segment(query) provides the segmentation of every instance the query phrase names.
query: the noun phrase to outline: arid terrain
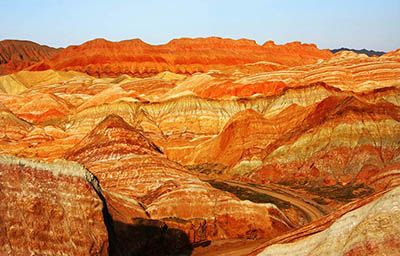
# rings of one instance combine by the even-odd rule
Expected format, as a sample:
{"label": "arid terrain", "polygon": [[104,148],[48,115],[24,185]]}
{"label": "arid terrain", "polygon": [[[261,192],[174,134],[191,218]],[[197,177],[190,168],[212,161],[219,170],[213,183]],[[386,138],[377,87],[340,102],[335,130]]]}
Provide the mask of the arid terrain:
{"label": "arid terrain", "polygon": [[295,42],[280,45],[270,41],[261,44],[245,39],[238,40],[210,37],[175,39],[165,44],[151,45],[137,39],[114,42],[98,39],[64,48],[54,48],[27,41],[9,40],[0,41],[0,255],[400,255],[400,93],[400,49],[376,57],[345,50],[334,53],[311,44]]}

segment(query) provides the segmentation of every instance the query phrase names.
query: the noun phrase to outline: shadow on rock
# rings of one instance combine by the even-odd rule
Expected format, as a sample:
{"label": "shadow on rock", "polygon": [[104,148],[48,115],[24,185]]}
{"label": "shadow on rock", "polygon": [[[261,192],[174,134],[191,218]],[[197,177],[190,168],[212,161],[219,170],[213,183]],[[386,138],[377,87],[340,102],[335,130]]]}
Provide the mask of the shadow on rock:
{"label": "shadow on rock", "polygon": [[161,221],[144,219],[135,219],[133,225],[115,221],[114,224],[114,230],[115,238],[113,244],[110,248],[110,255],[127,256],[138,256],[147,255],[151,256],[174,255],[192,255],[193,247],[189,240],[189,238],[183,231],[178,229],[168,228],[166,224]]}

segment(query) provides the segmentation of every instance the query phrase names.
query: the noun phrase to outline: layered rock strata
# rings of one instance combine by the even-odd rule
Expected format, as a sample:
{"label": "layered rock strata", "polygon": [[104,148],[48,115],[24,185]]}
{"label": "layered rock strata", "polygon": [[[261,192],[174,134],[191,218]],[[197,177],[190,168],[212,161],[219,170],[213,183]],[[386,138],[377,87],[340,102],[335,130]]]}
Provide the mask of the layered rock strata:
{"label": "layered rock strata", "polygon": [[113,114],[104,120],[79,143],[64,156],[68,159],[74,160],[84,165],[98,177],[102,185],[105,194],[109,199],[109,209],[115,220],[126,223],[135,224],[135,218],[148,218],[162,220],[171,228],[175,228],[184,231],[192,242],[198,242],[210,239],[243,238],[270,238],[292,228],[290,222],[276,206],[271,204],[257,204],[246,201],[241,201],[232,194],[215,189],[200,180],[183,167],[167,159],[154,144],[142,135],[140,131],[127,124],[123,119]]}
{"label": "layered rock strata", "polygon": [[94,176],[84,168],[76,163],[63,160],[52,163],[48,163],[2,155],[0,161],[0,255],[29,255],[33,254],[46,255],[67,254],[72,255],[108,255],[108,235],[103,216],[103,203],[93,187],[95,180]]}
{"label": "layered rock strata", "polygon": [[269,246],[264,249],[257,250],[251,255],[361,255],[395,255],[400,253],[400,239],[398,233],[400,232],[398,224],[400,213],[399,201],[400,193],[400,188],[397,187],[392,190],[381,193],[348,205],[344,207],[337,212],[298,230],[268,242]]}
{"label": "layered rock strata", "polygon": [[61,49],[58,49],[35,43],[30,41],[16,40],[4,40],[0,42],[0,75],[9,74],[23,69],[44,59],[53,57]]}
{"label": "layered rock strata", "polygon": [[[187,38],[175,39],[164,45],[149,45],[138,39],[128,40],[117,42],[112,42],[102,39],[93,40],[78,46],[70,46],[55,56],[30,67],[31,71],[40,71],[49,69],[60,70],[73,70],[99,77],[114,77],[125,74],[141,77],[150,76],[165,71],[183,74],[192,74],[198,72],[207,72],[211,70],[227,70],[232,73],[237,69],[242,69],[246,72],[257,72],[283,69],[287,66],[293,66],[313,63],[319,59],[331,58],[332,54],[329,50],[319,50],[314,44],[302,44],[298,42],[289,43],[285,45],[275,45],[272,41],[260,46],[255,41],[244,39],[236,40],[211,37],[193,39]],[[252,66],[245,66],[249,63],[255,64]]]}

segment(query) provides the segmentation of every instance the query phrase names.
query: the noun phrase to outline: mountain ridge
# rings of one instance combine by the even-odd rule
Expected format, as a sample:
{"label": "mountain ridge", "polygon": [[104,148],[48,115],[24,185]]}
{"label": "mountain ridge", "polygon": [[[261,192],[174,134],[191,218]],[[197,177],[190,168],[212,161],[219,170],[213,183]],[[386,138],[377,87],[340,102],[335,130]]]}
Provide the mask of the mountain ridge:
{"label": "mountain ridge", "polygon": [[80,45],[70,46],[63,50],[53,57],[31,66],[28,70],[39,71],[50,69],[69,71],[74,70],[98,77],[116,77],[123,74],[142,77],[151,76],[166,71],[183,74],[192,74],[198,72],[205,73],[213,69],[234,71],[243,69],[241,65],[263,61],[272,62],[268,64],[264,64],[256,68],[255,72],[283,69],[287,66],[294,66],[313,63],[320,59],[326,59],[333,56],[329,50],[321,50],[312,44],[303,44],[296,42],[280,45],[271,44],[259,45],[254,40],[242,39],[237,40],[215,37],[206,38],[188,38],[174,39],[165,44],[157,45],[150,45],[139,39],[125,40],[117,42],[113,42],[103,39],[95,39],[84,43]]}
{"label": "mountain ridge", "polygon": [[362,49],[355,49],[343,47],[335,49],[333,49],[329,50],[334,54],[341,51],[351,51],[360,54],[365,54],[370,57],[375,56],[381,56],[387,53],[388,52],[381,51],[369,50],[364,48]]}

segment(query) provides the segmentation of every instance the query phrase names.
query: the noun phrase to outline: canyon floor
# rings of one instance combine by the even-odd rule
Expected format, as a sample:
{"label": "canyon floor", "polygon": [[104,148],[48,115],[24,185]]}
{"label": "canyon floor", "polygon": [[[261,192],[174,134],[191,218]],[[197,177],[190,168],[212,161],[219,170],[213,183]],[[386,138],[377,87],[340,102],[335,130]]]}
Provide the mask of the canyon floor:
{"label": "canyon floor", "polygon": [[149,45],[138,39],[115,42],[98,39],[63,49],[55,49],[24,41],[0,41],[0,141],[0,255],[400,255],[400,62],[400,49],[375,57],[348,51],[332,52],[318,49],[315,45],[296,42],[280,45],[270,41],[260,45],[251,40],[214,38],[176,39],[164,45]]}

